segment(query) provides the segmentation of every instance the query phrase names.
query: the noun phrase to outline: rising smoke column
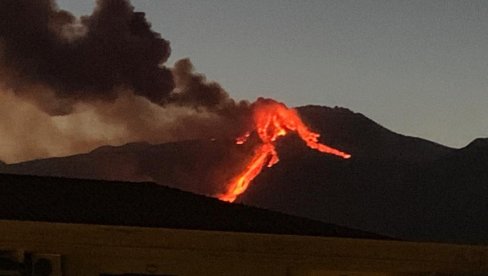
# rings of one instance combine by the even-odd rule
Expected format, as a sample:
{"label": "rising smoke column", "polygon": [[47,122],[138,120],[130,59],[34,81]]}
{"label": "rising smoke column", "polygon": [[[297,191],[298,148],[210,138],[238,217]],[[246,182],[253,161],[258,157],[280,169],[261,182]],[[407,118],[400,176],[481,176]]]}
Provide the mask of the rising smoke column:
{"label": "rising smoke column", "polygon": [[[1,65],[4,72],[2,80],[19,94],[36,94],[31,88],[35,85],[48,86],[57,98],[66,100],[62,107],[48,104],[42,107],[51,114],[64,114],[70,112],[72,104],[78,101],[113,100],[118,96],[118,88],[131,89],[135,95],[142,96],[155,103],[159,103],[169,96],[174,87],[174,83],[171,71],[163,66],[170,54],[169,42],[161,38],[159,34],[152,31],[143,13],[134,12],[134,8],[125,0],[99,0],[93,14],[79,19],[67,12],[58,9],[52,0],[1,0],[0,5],[0,37],[2,53]],[[31,95],[37,100],[42,101],[42,96]]]}
{"label": "rising smoke column", "polygon": [[98,0],[92,14],[78,18],[66,11],[59,9],[53,0],[1,0],[0,5],[0,99],[12,103],[3,105],[2,113],[6,119],[0,121],[0,130],[2,137],[0,144],[0,159],[11,162],[43,157],[73,154],[83,152],[104,144],[122,144],[134,141],[145,141],[156,143],[178,140],[229,136],[239,132],[248,111],[248,103],[235,101],[218,84],[207,81],[204,75],[196,73],[190,61],[186,59],[180,61],[172,68],[164,66],[171,52],[169,42],[152,30],[143,13],[135,11],[127,0]]}

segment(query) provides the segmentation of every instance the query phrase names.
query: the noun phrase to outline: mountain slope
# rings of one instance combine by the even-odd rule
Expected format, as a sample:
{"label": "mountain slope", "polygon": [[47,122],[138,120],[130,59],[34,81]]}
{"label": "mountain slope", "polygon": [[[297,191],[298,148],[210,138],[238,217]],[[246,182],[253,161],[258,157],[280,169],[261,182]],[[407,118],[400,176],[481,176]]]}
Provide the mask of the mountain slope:
{"label": "mountain slope", "polygon": [[[280,163],[259,175],[254,184],[239,200],[245,203],[308,217],[408,239],[476,243],[488,243],[488,178],[488,140],[478,139],[465,148],[456,150],[420,139],[395,134],[370,121],[360,114],[351,115],[346,109],[335,113],[335,117],[322,118],[322,125],[318,114],[313,120],[306,111],[303,116],[318,126],[326,141],[328,133],[336,133],[338,128],[342,128],[340,138],[335,145],[336,135],[330,141],[334,145],[351,151],[354,157],[350,160],[342,160],[328,156],[324,156],[305,148],[298,154],[291,147],[297,147],[294,143],[284,142],[279,150],[282,157]],[[313,114],[320,113],[325,114],[324,107],[306,107],[311,109]],[[347,123],[352,119],[356,123]]]}
{"label": "mountain slope", "polygon": [[220,191],[224,182],[223,176],[232,172],[227,172],[229,167],[226,163],[237,163],[245,156],[245,152],[230,141],[194,140],[157,145],[153,145],[146,143],[134,143],[116,147],[110,146],[104,146],[88,153],[65,157],[52,158],[29,161],[0,167],[0,173],[6,173],[75,178],[130,181],[136,182],[147,181],[153,181],[165,185],[201,194],[212,195]]}
{"label": "mountain slope", "polygon": [[[224,183],[241,168],[252,149],[252,145],[238,146],[232,141],[197,140],[199,141],[186,141],[156,145],[145,143],[134,143],[117,147],[105,146],[88,153],[73,156],[29,161],[2,167],[0,172],[95,179],[139,181],[154,181],[198,193],[211,195],[220,192]],[[352,153],[355,159],[379,160],[381,162],[420,163],[429,162],[446,154],[450,149],[428,141],[396,134],[384,128],[362,115],[343,108],[331,108],[315,106],[298,108],[301,115],[311,128],[322,134],[321,141]],[[281,156],[311,154],[301,141],[292,138],[283,141],[289,148],[279,151]]]}
{"label": "mountain slope", "polygon": [[371,159],[394,160],[400,160],[415,163],[432,161],[452,151],[452,149],[423,139],[401,135],[393,132],[387,129],[359,113],[355,113],[345,108],[336,107],[332,108],[321,106],[306,106],[298,108],[300,114],[307,123],[315,130],[322,134],[322,140],[327,143],[340,146],[357,157],[366,157]]}
{"label": "mountain slope", "polygon": [[[476,167],[463,168],[450,160],[450,155],[427,165],[358,158],[344,161],[318,155],[312,151],[298,157],[288,158],[285,154],[280,163],[264,172],[255,179],[254,183],[240,199],[244,203],[259,206],[316,219],[412,240],[422,240],[469,243],[488,243],[487,228],[488,230],[488,169],[487,162],[481,163]],[[468,158],[462,154],[457,161],[464,165]],[[483,169],[484,173],[475,173]]]}
{"label": "mountain slope", "polygon": [[[353,158],[345,160],[316,152],[308,148],[294,135],[281,139],[277,147],[281,160],[277,165],[264,171],[238,201],[274,210],[406,239],[454,242],[488,243],[488,235],[484,234],[488,228],[488,208],[487,203],[488,163],[486,141],[477,140],[465,148],[457,150],[418,138],[396,134],[360,114],[341,108],[309,106],[298,108],[306,123],[322,134],[321,141],[353,154]],[[103,147],[86,154],[67,157],[32,161],[0,167],[0,172],[117,180],[144,181],[148,180],[198,193],[211,195],[219,192],[228,179],[242,168],[252,149],[250,145],[235,145],[233,141],[200,140],[154,145],[139,143],[116,147]]]}

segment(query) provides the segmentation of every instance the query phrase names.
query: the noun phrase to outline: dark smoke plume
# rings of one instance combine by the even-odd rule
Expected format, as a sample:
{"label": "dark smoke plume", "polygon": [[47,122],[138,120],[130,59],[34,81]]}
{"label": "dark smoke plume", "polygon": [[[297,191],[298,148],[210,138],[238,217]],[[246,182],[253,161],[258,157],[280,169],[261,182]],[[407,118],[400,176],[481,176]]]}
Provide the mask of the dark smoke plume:
{"label": "dark smoke plume", "polygon": [[[249,102],[245,101],[241,101],[237,102],[229,96],[229,94],[216,82],[207,81],[206,77],[202,74],[194,72],[194,68],[189,59],[181,59],[174,65],[173,72],[176,88],[170,96],[167,102],[185,106],[189,106],[198,109],[205,109],[209,111],[225,117],[229,120],[233,120],[233,123],[239,122],[239,125],[243,130],[249,128],[245,124],[252,123],[247,121],[250,115]],[[234,130],[238,126],[233,126]]]}
{"label": "dark smoke plume", "polygon": [[[33,85],[47,86],[54,91],[56,97],[75,101],[112,100],[117,97],[118,87],[132,90],[134,94],[142,96],[155,103],[160,103],[169,96],[174,87],[174,82],[170,70],[161,65],[168,60],[170,53],[169,42],[161,38],[159,34],[152,31],[143,13],[134,12],[134,8],[126,0],[98,0],[93,14],[79,19],[67,12],[58,9],[53,0],[1,0],[0,5],[0,43],[3,53],[1,63],[4,73],[8,78],[7,86],[14,89],[17,93],[27,93]],[[47,111],[53,114],[60,114],[70,112],[65,107]]]}
{"label": "dark smoke plume", "polygon": [[135,11],[128,0],[97,0],[95,9],[91,15],[78,18],[66,11],[59,9],[54,0],[0,0],[0,159],[10,163],[37,158],[68,155],[84,152],[105,144],[116,145],[137,141],[160,143],[185,139],[228,138],[239,135],[248,122],[249,104],[243,101],[235,102],[219,84],[206,80],[205,76],[196,72],[188,59],[179,60],[172,69],[164,66],[171,52],[169,42],[152,30],[143,13]]}

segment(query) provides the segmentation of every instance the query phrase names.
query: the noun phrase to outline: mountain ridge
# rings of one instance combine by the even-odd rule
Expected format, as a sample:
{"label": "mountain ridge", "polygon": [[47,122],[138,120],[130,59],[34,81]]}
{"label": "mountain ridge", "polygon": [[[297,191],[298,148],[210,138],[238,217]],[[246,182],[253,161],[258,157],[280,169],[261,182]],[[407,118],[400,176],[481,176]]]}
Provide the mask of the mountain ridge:
{"label": "mountain ridge", "polygon": [[[312,130],[320,133],[322,142],[352,154],[352,159],[345,160],[309,149],[293,134],[278,141],[277,148],[281,161],[276,165],[263,171],[244,194],[238,198],[238,202],[362,230],[412,240],[475,243],[488,244],[484,229],[488,229],[488,191],[484,188],[488,182],[488,150],[484,151],[485,139],[475,140],[464,148],[454,149],[423,139],[394,133],[363,115],[344,108],[333,108],[317,106],[307,106],[297,108],[304,121]],[[8,173],[46,175],[81,178],[134,181],[138,182],[149,181],[205,195],[214,195],[222,191],[225,183],[242,169],[252,150],[250,143],[239,145],[230,140],[192,140],[153,145],[146,143],[132,143],[121,146],[104,146],[84,154],[0,166],[0,172]]]}

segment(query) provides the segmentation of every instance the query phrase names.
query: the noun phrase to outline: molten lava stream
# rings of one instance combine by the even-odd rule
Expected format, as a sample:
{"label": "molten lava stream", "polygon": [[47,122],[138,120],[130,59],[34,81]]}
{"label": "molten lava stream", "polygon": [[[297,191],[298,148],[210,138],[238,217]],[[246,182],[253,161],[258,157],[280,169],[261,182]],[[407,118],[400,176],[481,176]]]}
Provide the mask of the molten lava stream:
{"label": "molten lava stream", "polygon": [[251,182],[262,170],[264,166],[271,167],[280,161],[276,151],[275,143],[278,138],[287,134],[292,131],[297,132],[299,137],[305,142],[307,146],[320,152],[335,155],[347,159],[351,157],[351,155],[331,147],[318,142],[319,134],[309,130],[303,122],[295,109],[289,108],[285,105],[274,100],[259,98],[252,106],[254,124],[252,129],[243,136],[236,139],[236,144],[244,144],[252,131],[256,131],[258,135],[260,142],[255,148],[252,158],[241,173],[232,179],[226,186],[226,192],[217,196],[220,200],[232,202],[241,194],[245,192]]}
{"label": "molten lava stream", "polygon": [[226,201],[233,202],[237,196],[241,194],[246,190],[250,183],[261,171],[265,164],[269,167],[273,166],[278,161],[277,157],[276,152],[272,144],[260,144],[255,150],[253,158],[249,162],[244,171],[232,180],[227,186],[228,192],[219,196],[219,199]]}

